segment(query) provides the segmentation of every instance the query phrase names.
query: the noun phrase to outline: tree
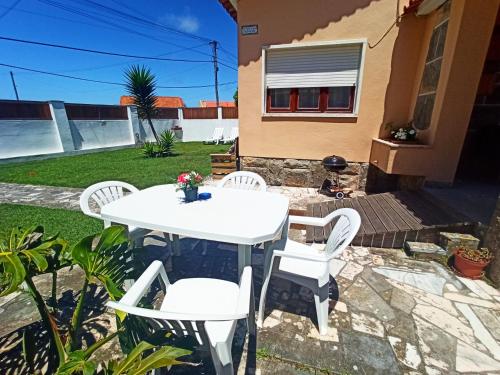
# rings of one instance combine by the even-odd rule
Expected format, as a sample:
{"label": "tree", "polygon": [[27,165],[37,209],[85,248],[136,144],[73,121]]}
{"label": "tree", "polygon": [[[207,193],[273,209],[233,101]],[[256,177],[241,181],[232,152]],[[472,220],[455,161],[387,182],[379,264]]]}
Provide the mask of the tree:
{"label": "tree", "polygon": [[237,88],[233,96],[234,102],[237,108],[238,106],[238,91]]}
{"label": "tree", "polygon": [[144,66],[134,65],[125,71],[126,84],[125,85],[128,92],[132,97],[137,108],[139,118],[147,120],[154,136],[157,142],[159,143],[159,137],[153,125],[152,120],[157,111],[156,102],[157,97],[155,93],[156,89],[156,79],[149,69]]}

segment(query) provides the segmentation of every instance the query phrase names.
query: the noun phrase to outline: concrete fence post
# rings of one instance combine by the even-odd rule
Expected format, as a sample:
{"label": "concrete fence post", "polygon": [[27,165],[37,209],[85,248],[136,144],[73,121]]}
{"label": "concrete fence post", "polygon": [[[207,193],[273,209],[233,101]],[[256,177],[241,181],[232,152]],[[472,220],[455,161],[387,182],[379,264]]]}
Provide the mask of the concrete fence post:
{"label": "concrete fence post", "polygon": [[222,107],[217,107],[217,113],[218,117],[216,117],[220,120],[222,120]]}
{"label": "concrete fence post", "polygon": [[183,108],[178,108],[178,119],[180,123],[180,126],[182,126],[183,114]]}
{"label": "concrete fence post", "polygon": [[138,144],[144,141],[140,127],[140,123],[137,111],[137,107],[134,105],[129,105],[131,106],[127,106],[127,113],[128,117],[129,125],[132,135],[134,144]]}
{"label": "concrete fence post", "polygon": [[63,101],[50,101],[48,102],[52,117],[58,131],[60,141],[64,152],[70,151],[74,151],[76,149],[75,144],[71,130],[64,103]]}

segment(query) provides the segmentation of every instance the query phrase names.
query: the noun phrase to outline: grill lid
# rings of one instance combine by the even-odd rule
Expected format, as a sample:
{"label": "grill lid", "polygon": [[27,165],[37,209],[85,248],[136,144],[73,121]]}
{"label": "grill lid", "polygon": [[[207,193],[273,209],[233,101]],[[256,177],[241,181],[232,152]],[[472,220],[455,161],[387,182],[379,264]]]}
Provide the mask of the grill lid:
{"label": "grill lid", "polygon": [[331,155],[333,156],[329,156],[325,157],[322,161],[322,166],[329,171],[339,171],[345,169],[348,165],[346,161],[343,157],[335,155]]}

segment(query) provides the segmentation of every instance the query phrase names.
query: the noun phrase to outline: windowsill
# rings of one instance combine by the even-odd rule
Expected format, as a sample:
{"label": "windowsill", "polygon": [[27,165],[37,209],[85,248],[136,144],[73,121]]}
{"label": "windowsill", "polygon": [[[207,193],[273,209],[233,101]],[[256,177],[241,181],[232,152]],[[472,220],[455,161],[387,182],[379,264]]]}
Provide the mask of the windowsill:
{"label": "windowsill", "polygon": [[353,113],[328,113],[322,112],[324,113],[300,112],[289,113],[283,112],[272,112],[270,113],[263,113],[262,116],[264,118],[278,117],[293,118],[357,118],[359,114]]}
{"label": "windowsill", "polygon": [[431,146],[427,144],[415,143],[409,143],[411,142],[405,143],[395,143],[388,140],[377,138],[373,138],[373,141],[389,146],[391,148],[431,148]]}

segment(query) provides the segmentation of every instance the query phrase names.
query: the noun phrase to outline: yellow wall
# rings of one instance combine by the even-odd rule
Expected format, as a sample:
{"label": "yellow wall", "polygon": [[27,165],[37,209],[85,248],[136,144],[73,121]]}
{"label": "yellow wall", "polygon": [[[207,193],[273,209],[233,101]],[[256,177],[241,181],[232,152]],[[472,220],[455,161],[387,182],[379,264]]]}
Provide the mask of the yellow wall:
{"label": "yellow wall", "polygon": [[413,94],[416,68],[421,48],[420,35],[425,26],[425,20],[409,17],[392,29],[378,45],[366,49],[358,117],[353,119],[339,118],[262,118],[262,73],[261,54],[263,45],[366,38],[371,45],[376,44],[396,19],[397,0],[316,0],[312,2],[303,0],[239,0],[238,5],[238,25],[255,24],[259,25],[259,35],[239,36],[239,108],[240,130],[240,155],[247,156],[310,159],[318,160],[328,155],[339,154],[351,161],[368,162],[372,138],[377,137],[383,124],[392,121],[397,123],[408,121],[408,104]]}
{"label": "yellow wall", "polygon": [[[408,122],[412,117],[430,36],[436,20],[436,14],[424,17],[406,16],[381,39],[395,20],[397,11],[397,0],[271,0],[238,0],[238,26],[256,23],[259,27],[259,35],[239,36],[239,91],[240,155],[245,156],[308,159],[322,159],[325,155],[338,154],[351,161],[364,162],[369,161],[373,138],[388,134],[383,125],[389,122],[398,124]],[[453,0],[440,80],[430,129],[420,134],[430,148],[401,149],[391,154],[391,164],[397,167],[394,173],[425,176],[432,181],[452,182],[460,154],[498,7],[500,0]],[[262,75],[261,52],[264,45],[354,39],[366,38],[371,46],[366,49],[358,116],[352,119],[336,118],[262,118]],[[382,158],[379,146],[377,158]],[[401,8],[408,1],[400,1]]]}

